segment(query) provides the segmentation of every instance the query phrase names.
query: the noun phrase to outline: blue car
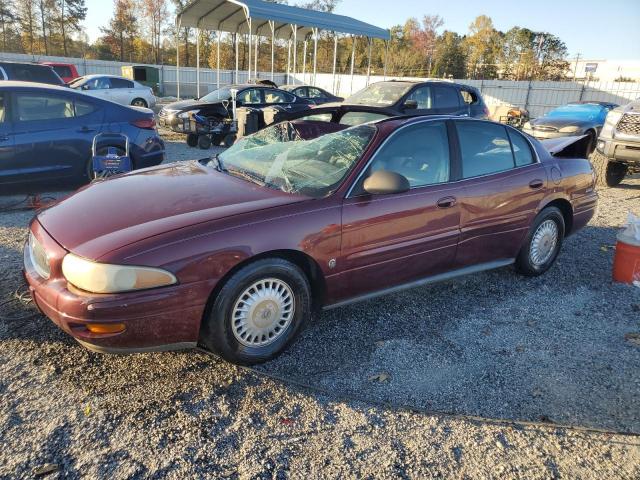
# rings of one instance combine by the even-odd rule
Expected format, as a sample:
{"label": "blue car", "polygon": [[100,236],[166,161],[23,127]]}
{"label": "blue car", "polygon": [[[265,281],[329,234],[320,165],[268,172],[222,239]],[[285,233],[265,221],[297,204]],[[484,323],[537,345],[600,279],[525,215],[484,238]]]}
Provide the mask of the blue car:
{"label": "blue car", "polygon": [[606,102],[592,102],[586,101],[567,104],[557,108],[536,119],[526,123],[523,128],[524,132],[540,140],[563,137],[589,135],[589,143],[587,151],[591,152],[595,147],[598,136],[604,124],[608,112],[619,105]]}
{"label": "blue car", "polygon": [[134,170],[160,164],[165,158],[164,141],[158,136],[153,111],[144,108],[123,106],[109,101],[101,100],[67,88],[23,82],[3,82],[0,86],[0,192],[10,185],[40,183],[48,185],[87,183],[92,177],[91,149],[93,138],[99,133],[123,133],[130,139],[130,153]]}

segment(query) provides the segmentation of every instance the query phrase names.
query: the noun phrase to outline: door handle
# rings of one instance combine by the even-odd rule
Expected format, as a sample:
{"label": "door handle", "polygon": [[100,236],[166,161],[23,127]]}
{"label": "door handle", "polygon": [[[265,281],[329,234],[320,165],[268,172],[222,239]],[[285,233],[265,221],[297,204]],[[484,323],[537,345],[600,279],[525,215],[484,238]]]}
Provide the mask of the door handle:
{"label": "door handle", "polygon": [[532,189],[539,189],[543,187],[544,186],[544,182],[542,180],[536,179],[537,180],[533,180],[529,183],[529,187]]}
{"label": "door handle", "polygon": [[445,197],[439,200],[438,199],[437,206],[439,208],[449,208],[455,206],[457,203],[457,199],[454,197]]}
{"label": "door handle", "polygon": [[5,135],[0,135],[0,142],[5,142],[9,140],[9,136]]}

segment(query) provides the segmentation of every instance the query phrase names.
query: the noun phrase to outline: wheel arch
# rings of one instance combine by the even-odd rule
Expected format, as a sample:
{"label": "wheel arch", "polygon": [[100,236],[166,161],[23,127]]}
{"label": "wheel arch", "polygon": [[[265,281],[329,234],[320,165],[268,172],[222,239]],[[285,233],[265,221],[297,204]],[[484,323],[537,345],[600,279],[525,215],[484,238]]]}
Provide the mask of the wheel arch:
{"label": "wheel arch", "polygon": [[257,261],[267,259],[280,259],[289,261],[300,268],[308,279],[311,289],[314,312],[319,311],[325,301],[327,289],[325,277],[319,265],[316,260],[307,254],[301,251],[292,249],[281,249],[262,252],[253,256],[244,259],[236,264],[225,273],[216,284],[209,296],[201,322],[207,317],[219,292],[229,279],[236,273],[243,268]]}
{"label": "wheel arch", "polygon": [[549,207],[555,207],[559,209],[562,213],[565,224],[565,237],[569,236],[572,232],[573,228],[573,220],[574,214],[573,207],[571,203],[568,199],[561,197],[549,200],[543,204],[539,210],[540,213],[545,209]]}

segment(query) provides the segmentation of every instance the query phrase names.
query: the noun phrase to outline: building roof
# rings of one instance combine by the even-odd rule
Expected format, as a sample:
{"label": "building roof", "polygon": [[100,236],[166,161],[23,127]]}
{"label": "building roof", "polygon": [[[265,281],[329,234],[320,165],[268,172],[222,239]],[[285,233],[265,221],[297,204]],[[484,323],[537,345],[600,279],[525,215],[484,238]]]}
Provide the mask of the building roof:
{"label": "building roof", "polygon": [[388,30],[374,26],[350,17],[258,0],[193,0],[178,13],[177,20],[182,27],[188,27],[229,32],[248,32],[247,16],[251,18],[251,33],[270,36],[271,32],[269,21],[274,22],[276,38],[287,39],[292,36],[292,25],[296,26],[298,36],[306,36],[316,29],[389,40],[391,35]]}

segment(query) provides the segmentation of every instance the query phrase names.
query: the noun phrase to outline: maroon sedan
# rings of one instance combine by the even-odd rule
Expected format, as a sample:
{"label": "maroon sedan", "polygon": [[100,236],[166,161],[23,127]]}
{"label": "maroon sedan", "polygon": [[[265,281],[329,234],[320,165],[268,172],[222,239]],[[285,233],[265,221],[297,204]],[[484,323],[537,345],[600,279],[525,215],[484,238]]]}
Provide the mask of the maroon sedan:
{"label": "maroon sedan", "polygon": [[512,128],[487,121],[436,116],[389,119],[348,128],[337,124],[307,121],[276,125],[242,140],[215,159],[199,162],[178,163],[141,170],[88,186],[33,219],[24,257],[25,275],[37,306],[56,324],[88,348],[101,352],[142,352],[203,346],[236,363],[251,364],[272,358],[286,348],[317,309],[334,307],[403,289],[511,264],[524,275],[539,275],[551,267],[565,237],[589,223],[597,204],[592,168],[586,159],[553,157],[541,144]]}

